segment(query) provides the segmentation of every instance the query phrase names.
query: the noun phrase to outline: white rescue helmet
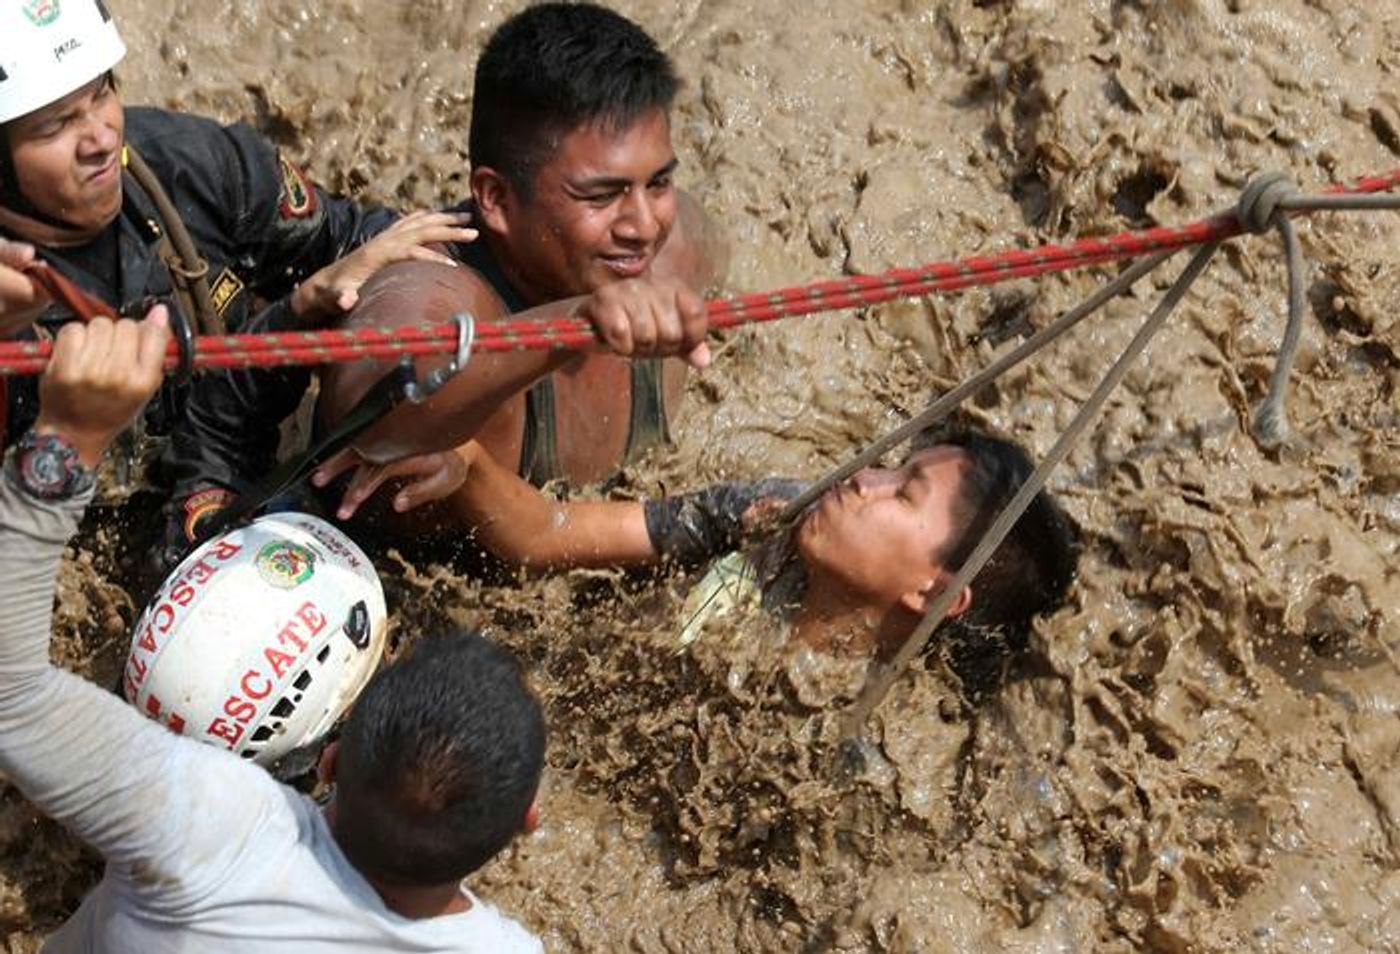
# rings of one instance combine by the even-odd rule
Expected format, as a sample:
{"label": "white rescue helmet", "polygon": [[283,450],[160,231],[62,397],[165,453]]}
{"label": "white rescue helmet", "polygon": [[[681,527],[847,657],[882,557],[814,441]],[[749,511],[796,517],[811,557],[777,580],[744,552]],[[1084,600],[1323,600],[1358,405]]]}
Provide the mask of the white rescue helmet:
{"label": "white rescue helmet", "polygon": [[113,68],[127,52],[104,0],[0,0],[0,123],[8,122],[63,98]]}
{"label": "white rescue helmet", "polygon": [[342,532],[319,518],[299,513],[278,513],[212,538],[189,555],[163,584],[137,623],[123,676],[123,689],[128,702],[174,731],[269,766],[291,751],[317,742],[349,707],[375,671],[385,645],[387,629],[385,602],[379,579],[366,555]]}

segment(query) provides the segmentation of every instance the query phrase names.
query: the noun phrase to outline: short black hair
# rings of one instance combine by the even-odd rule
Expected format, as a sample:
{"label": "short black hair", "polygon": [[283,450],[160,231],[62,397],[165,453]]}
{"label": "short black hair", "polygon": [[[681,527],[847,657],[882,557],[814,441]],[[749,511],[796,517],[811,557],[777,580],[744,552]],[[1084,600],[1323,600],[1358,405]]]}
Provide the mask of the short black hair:
{"label": "short black hair", "polygon": [[600,122],[613,130],[624,130],[652,109],[669,109],[681,84],[672,63],[645,31],[618,13],[591,4],[545,3],[529,8],[504,22],[487,42],[476,69],[468,149],[473,167],[492,167],[528,197],[535,175],[566,133],[586,125]]}
{"label": "short black hair", "polygon": [[486,863],[520,832],[539,785],[544,759],[545,723],[541,706],[528,687],[514,656],[476,632],[457,632],[421,640],[411,651],[378,674],[357,701],[341,735],[336,775],[336,840],[349,859],[363,873],[399,884],[425,886],[461,879]]}
{"label": "short black hair", "polygon": [[[968,620],[982,625],[1021,624],[1036,615],[1056,608],[1064,599],[1075,576],[1078,558],[1078,541],[1073,524],[1048,490],[1042,488],[971,583],[973,594],[973,616]],[[1030,477],[1035,467],[1024,449],[1013,442],[984,433],[966,432],[943,438],[940,443],[959,447],[971,463],[961,482],[954,512],[963,529],[949,551],[942,555],[944,564],[954,571],[961,569],[998,515]]]}
{"label": "short black hair", "polygon": [[[939,640],[928,643],[930,650],[936,647],[972,697],[994,689],[1005,673],[1004,662],[1027,644],[1033,617],[1061,606],[1076,575],[1080,546],[1076,526],[1048,491],[1040,490],[991,557],[971,581],[972,605],[966,612],[942,623]],[[999,514],[1035,470],[1024,448],[1013,442],[981,432],[963,431],[946,434],[927,430],[914,438],[911,454],[940,444],[959,447],[971,463],[960,484],[953,514],[959,525],[958,537],[935,557],[952,572],[961,569]]]}

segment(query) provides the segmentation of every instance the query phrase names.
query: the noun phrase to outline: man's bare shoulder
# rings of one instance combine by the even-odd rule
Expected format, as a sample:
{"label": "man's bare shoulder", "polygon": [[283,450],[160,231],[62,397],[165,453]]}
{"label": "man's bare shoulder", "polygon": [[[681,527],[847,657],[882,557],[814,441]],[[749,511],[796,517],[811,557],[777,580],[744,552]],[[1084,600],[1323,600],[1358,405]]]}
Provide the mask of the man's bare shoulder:
{"label": "man's bare shoulder", "polygon": [[[433,325],[449,321],[456,313],[468,312],[479,321],[495,320],[508,314],[504,304],[488,283],[473,269],[465,265],[450,266],[436,262],[407,261],[392,264],[381,269],[361,287],[358,305],[344,320],[341,327],[392,329],[412,325]],[[330,364],[322,369],[317,415],[323,426],[338,421],[390,367],[390,362],[362,362]]]}
{"label": "man's bare shoulder", "polygon": [[494,319],[505,315],[507,310],[499,295],[477,271],[466,265],[449,266],[435,262],[409,261],[392,264],[380,270],[361,288],[359,304],[345,320],[345,327],[399,327],[407,324],[434,323],[448,320],[457,312],[468,310],[478,319]]}

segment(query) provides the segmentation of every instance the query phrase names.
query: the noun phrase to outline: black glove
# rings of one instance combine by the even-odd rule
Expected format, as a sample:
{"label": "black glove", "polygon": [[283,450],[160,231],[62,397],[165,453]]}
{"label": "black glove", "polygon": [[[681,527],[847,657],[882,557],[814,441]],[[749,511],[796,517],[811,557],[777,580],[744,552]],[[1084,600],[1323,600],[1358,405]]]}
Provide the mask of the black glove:
{"label": "black glove", "polygon": [[803,481],[781,478],[769,478],[764,480],[725,482],[691,493],[645,502],[644,511],[647,530],[652,545],[663,559],[685,565],[694,565],[738,547],[743,532],[742,515],[755,503],[766,498],[792,499],[808,485]]}

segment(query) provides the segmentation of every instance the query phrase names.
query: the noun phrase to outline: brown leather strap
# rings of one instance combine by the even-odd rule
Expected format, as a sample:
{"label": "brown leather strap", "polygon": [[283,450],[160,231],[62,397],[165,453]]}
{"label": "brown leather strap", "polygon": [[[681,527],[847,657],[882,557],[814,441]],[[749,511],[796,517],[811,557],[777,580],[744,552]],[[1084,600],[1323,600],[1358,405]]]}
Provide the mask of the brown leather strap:
{"label": "brown leather strap", "polygon": [[101,229],[80,229],[34,218],[20,213],[8,207],[0,206],[0,234],[36,245],[51,248],[68,248],[88,244],[100,234]]}
{"label": "brown leather strap", "polygon": [[173,204],[154,173],[135,149],[128,143],[126,147],[127,168],[155,205],[164,225],[157,248],[169,271],[175,295],[184,313],[195,317],[202,334],[225,334],[225,328],[222,318],[214,306],[208,280],[208,263],[200,256],[188,231]]}
{"label": "brown leather strap", "polygon": [[22,270],[29,278],[36,291],[47,295],[54,300],[64,305],[80,319],[85,322],[99,316],[116,319],[117,313],[111,306],[84,291],[42,259],[35,259]]}

